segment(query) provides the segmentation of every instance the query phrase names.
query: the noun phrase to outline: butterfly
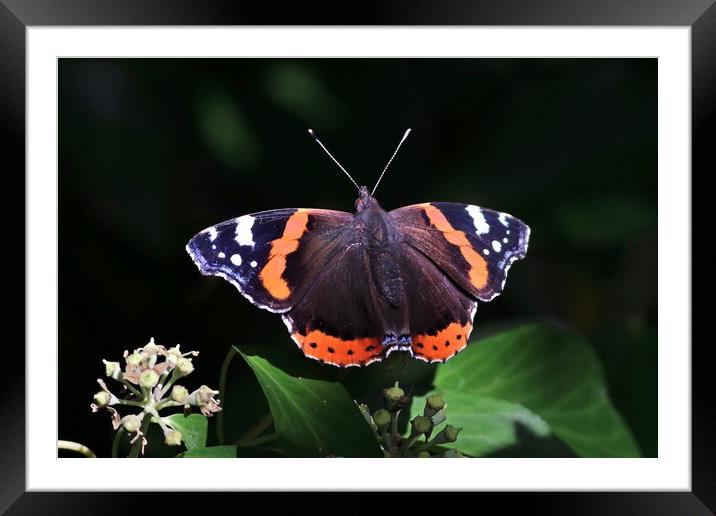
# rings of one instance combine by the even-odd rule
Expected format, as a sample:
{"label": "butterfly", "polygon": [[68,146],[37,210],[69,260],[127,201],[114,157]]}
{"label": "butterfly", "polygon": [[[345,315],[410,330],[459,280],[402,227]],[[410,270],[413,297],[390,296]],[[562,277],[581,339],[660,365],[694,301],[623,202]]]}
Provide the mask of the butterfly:
{"label": "butterfly", "polygon": [[371,192],[364,186],[360,187],[309,129],[315,140],[359,189],[355,213],[321,209],[277,209],[240,216],[206,228],[190,240],[185,248],[202,274],[220,276],[232,284],[255,306],[281,315],[292,339],[306,356],[334,366],[364,366],[383,359],[395,351],[405,351],[426,362],[445,362],[468,345],[478,301],[489,301],[502,292],[511,263],[526,256],[531,228],[514,216],[473,205],[451,202],[428,202],[385,211],[374,197],[376,188],[411,129],[407,130]]}

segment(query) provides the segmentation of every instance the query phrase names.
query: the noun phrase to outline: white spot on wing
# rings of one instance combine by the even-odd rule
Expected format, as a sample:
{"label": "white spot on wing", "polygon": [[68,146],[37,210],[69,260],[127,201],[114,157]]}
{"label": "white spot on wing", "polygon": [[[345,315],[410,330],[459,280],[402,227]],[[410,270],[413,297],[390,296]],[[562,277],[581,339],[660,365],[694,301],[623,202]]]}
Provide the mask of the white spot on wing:
{"label": "white spot on wing", "polygon": [[216,249],[216,245],[212,245],[212,249],[215,250]]}
{"label": "white spot on wing", "polygon": [[256,244],[253,240],[252,228],[255,221],[255,217],[248,215],[236,219],[237,224],[236,229],[236,235],[235,239],[240,245],[253,247]]}
{"label": "white spot on wing", "polygon": [[507,227],[508,226],[508,222],[507,217],[508,215],[504,213],[500,213],[499,217],[499,221],[505,226]]}
{"label": "white spot on wing", "polygon": [[472,217],[475,228],[478,235],[487,233],[491,229],[485,218],[480,208],[476,206],[472,205],[467,205],[466,210],[470,215]]}
{"label": "white spot on wing", "polygon": [[234,265],[239,266],[241,265],[242,261],[242,259],[240,255],[238,254],[233,254],[230,258],[230,260]]}
{"label": "white spot on wing", "polygon": [[210,241],[212,241],[212,242],[217,238],[218,234],[218,232],[216,228],[212,226],[208,228],[204,231],[209,233]]}
{"label": "white spot on wing", "polygon": [[493,240],[492,244],[492,248],[497,252],[499,253],[501,250],[501,244],[497,240]]}
{"label": "white spot on wing", "polygon": [[219,252],[218,255],[218,257],[223,259],[226,256],[224,252]]}
{"label": "white spot on wing", "polygon": [[506,244],[508,243],[508,239],[507,238],[503,238],[502,242]]}
{"label": "white spot on wing", "polygon": [[251,261],[250,264],[251,267],[254,268],[257,266],[257,262],[254,260],[255,261]]}
{"label": "white spot on wing", "polygon": [[487,248],[483,250],[483,254],[488,255],[490,254],[489,248],[488,250]]}

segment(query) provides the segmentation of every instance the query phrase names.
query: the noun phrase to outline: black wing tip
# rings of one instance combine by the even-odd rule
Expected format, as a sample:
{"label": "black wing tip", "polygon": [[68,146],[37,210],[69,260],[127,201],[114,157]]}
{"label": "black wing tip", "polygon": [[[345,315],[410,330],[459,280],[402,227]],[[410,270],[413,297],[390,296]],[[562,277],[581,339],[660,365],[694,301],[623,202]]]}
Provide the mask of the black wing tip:
{"label": "black wing tip", "polygon": [[194,237],[186,244],[185,249],[187,253],[201,273],[205,275],[213,275],[217,273],[209,266],[203,255],[196,244],[196,240],[202,234],[200,233]]}

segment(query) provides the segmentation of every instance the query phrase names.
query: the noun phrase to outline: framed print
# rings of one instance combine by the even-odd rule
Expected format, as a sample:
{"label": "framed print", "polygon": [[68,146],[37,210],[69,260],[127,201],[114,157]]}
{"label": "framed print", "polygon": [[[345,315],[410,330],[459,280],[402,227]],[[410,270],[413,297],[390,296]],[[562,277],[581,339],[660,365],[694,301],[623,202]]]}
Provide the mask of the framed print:
{"label": "framed print", "polygon": [[[86,9],[51,9],[43,2],[5,2],[2,7],[5,94],[4,127],[26,201],[24,257],[25,267],[25,345],[5,379],[9,413],[2,508],[28,513],[51,499],[73,511],[100,511],[123,499],[120,491],[550,491],[533,497],[574,508],[596,496],[623,510],[657,505],[668,512],[706,513],[713,505],[707,362],[691,338],[691,169],[708,168],[711,147],[704,132],[713,111],[713,29],[716,12],[708,3],[649,9],[636,3],[628,16],[554,5],[533,16],[488,2],[442,10],[428,2],[419,15],[366,10],[352,27],[328,12],[320,25],[232,6],[191,17],[175,7]],[[65,491],[102,491],[106,496],[70,497]],[[137,475],[169,465],[173,475]],[[591,492],[582,501],[567,491]]]}

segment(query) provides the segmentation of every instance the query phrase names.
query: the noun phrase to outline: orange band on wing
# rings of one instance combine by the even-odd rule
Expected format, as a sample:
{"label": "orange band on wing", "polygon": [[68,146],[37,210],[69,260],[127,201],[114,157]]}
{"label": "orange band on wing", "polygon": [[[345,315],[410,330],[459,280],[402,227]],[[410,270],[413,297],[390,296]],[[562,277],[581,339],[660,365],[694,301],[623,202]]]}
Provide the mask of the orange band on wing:
{"label": "orange band on wing", "polygon": [[304,210],[298,210],[288,218],[282,237],[272,241],[268,261],[259,274],[262,283],[267,292],[276,299],[281,300],[287,299],[292,291],[283,277],[286,266],[286,256],[294,252],[298,249],[300,237],[307,231],[308,219],[308,213]]}
{"label": "orange band on wing", "polygon": [[467,346],[467,342],[472,329],[472,324],[468,322],[465,326],[456,322],[450,324],[442,330],[438,331],[436,335],[432,335],[424,334],[411,336],[412,342],[412,349],[414,356],[427,361],[439,361],[443,362],[450,358]]}
{"label": "orange band on wing", "polygon": [[464,232],[455,229],[439,209],[429,204],[424,204],[422,206],[432,225],[437,229],[442,232],[448,242],[459,247],[463,256],[470,266],[469,276],[471,284],[478,289],[482,289],[487,286],[488,278],[488,270],[486,261],[472,246],[468,240]]}
{"label": "orange band on wing", "polygon": [[382,349],[379,339],[370,337],[351,340],[344,340],[340,338],[331,336],[319,330],[310,330],[306,336],[296,332],[291,335],[306,356],[338,366],[366,365],[382,354]]}

